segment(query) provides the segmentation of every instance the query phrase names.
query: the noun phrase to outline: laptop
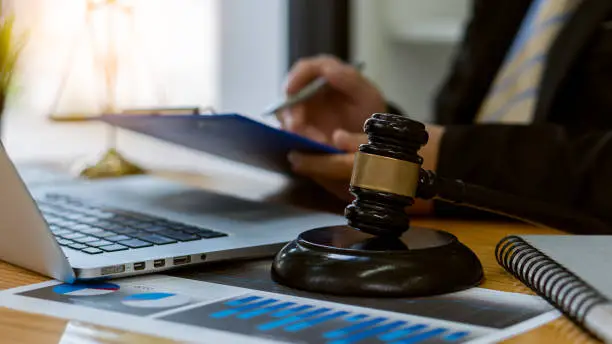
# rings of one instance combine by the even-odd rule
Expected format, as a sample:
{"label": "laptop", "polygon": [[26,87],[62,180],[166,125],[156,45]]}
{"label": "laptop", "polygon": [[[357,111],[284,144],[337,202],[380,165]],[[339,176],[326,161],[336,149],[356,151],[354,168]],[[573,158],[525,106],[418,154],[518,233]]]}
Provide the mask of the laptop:
{"label": "laptop", "polygon": [[272,257],[288,242],[296,238],[299,233],[315,227],[346,224],[345,218],[335,214],[308,210],[288,205],[252,201],[188,186],[149,175],[125,177],[103,180],[76,180],[72,183],[26,185],[4,149],[0,144],[0,260],[25,268],[67,283],[114,278],[159,272],[180,267],[226,260]]}

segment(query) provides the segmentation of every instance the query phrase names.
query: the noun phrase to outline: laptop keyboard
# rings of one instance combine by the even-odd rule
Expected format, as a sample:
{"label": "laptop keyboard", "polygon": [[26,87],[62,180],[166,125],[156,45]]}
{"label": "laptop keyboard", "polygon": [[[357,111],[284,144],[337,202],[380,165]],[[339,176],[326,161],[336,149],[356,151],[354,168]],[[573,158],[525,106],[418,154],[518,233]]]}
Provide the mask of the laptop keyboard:
{"label": "laptop keyboard", "polygon": [[53,194],[37,201],[38,206],[60,246],[82,251],[88,254],[100,254],[106,252],[114,252],[182,242],[186,242],[223,237],[227,236],[227,234],[204,228],[172,221],[162,218],[129,211],[88,204],[83,201],[66,196]]}

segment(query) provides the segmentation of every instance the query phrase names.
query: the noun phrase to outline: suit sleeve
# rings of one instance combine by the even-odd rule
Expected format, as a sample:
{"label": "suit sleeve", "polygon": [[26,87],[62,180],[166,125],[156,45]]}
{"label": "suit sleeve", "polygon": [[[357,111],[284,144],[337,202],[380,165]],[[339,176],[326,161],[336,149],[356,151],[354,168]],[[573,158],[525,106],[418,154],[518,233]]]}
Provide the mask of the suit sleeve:
{"label": "suit sleeve", "polygon": [[[579,210],[612,225],[612,131],[588,132],[580,134],[571,134],[562,126],[554,124],[541,124],[528,126],[496,125],[456,125],[447,126],[439,151],[437,172],[440,176],[456,179],[523,197],[541,200]],[[434,208],[438,215],[469,216],[482,213],[439,202]]]}

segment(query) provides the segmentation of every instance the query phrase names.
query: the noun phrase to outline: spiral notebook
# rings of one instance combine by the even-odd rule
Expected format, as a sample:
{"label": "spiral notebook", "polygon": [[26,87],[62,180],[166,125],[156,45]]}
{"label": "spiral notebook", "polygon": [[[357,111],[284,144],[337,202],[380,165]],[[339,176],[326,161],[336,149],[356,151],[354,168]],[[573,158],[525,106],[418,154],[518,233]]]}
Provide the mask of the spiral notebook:
{"label": "spiral notebook", "polygon": [[607,343],[612,343],[612,236],[595,235],[591,236],[571,235],[514,235],[501,239],[496,248],[496,257],[499,264],[563,313],[576,324]]}

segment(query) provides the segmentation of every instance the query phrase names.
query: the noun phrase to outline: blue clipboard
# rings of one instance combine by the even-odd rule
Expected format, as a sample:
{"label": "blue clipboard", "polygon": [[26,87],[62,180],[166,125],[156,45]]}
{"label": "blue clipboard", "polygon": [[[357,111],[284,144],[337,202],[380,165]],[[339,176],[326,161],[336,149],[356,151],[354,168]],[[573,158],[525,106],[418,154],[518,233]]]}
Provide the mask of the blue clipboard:
{"label": "blue clipboard", "polygon": [[331,154],[343,152],[336,148],[318,143],[309,139],[256,121],[242,115],[230,113],[228,114],[181,115],[146,115],[112,114],[100,116],[100,120],[111,125],[204,152],[222,157],[231,160],[276,172],[288,172],[290,168],[286,155],[291,151],[299,151],[311,153]]}

